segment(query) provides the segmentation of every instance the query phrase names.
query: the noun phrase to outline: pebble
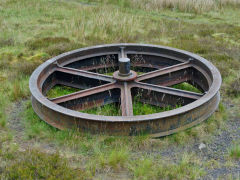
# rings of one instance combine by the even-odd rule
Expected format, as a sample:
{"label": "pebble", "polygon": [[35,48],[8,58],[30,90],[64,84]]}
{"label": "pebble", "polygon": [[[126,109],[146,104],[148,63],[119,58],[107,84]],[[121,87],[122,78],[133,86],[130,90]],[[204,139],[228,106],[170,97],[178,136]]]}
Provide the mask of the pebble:
{"label": "pebble", "polygon": [[200,143],[199,148],[201,150],[207,147],[206,146],[204,143]]}

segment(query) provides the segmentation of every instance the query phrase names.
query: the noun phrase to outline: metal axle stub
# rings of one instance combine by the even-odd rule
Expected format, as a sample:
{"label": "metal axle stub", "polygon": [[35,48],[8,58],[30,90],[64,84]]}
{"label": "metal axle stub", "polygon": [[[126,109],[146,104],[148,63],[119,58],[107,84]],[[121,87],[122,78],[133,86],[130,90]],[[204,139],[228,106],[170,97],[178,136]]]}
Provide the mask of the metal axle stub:
{"label": "metal axle stub", "polygon": [[130,59],[128,58],[119,58],[119,62],[118,60],[119,66],[119,70],[118,75],[124,77],[129,76],[131,75],[130,66]]}
{"label": "metal axle stub", "polygon": [[[132,44],[125,43],[117,44],[101,45],[79,49],[62,54],[47,61],[39,66],[32,74],[29,81],[29,85],[32,98],[32,106],[37,115],[43,120],[49,124],[59,129],[66,129],[77,128],[82,132],[97,134],[122,135],[137,135],[142,133],[147,134],[153,137],[157,137],[169,135],[191,127],[201,122],[206,119],[217,109],[220,99],[221,76],[217,68],[211,63],[205,59],[195,54],[186,51],[164,46],[141,44]],[[161,108],[172,107],[172,110],[146,115],[133,115],[134,105],[133,100],[137,100],[141,103],[157,106]],[[81,111],[105,105],[112,103],[119,105],[121,115],[117,116],[108,116],[84,113]],[[57,85],[60,85],[80,89],[76,92],[54,98],[47,98],[47,92]],[[200,91],[196,92],[175,88],[177,84],[192,85]],[[105,75],[114,72],[113,76]],[[132,70],[130,71],[130,59]],[[141,75],[136,74],[141,71]]]}

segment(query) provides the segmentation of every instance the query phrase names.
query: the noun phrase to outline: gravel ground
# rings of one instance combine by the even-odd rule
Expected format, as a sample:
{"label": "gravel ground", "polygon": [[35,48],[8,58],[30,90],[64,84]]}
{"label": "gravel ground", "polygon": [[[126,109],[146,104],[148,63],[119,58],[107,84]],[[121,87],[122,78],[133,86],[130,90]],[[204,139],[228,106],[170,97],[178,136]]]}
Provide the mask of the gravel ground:
{"label": "gravel ground", "polygon": [[229,147],[236,141],[240,141],[240,118],[235,116],[235,115],[238,110],[235,106],[225,104],[227,107],[227,111],[231,113],[227,122],[226,128],[213,135],[212,139],[210,143],[205,143],[206,147],[200,150],[199,147],[202,142],[196,142],[190,143],[185,146],[179,146],[173,145],[160,153],[162,156],[168,159],[173,158],[184,152],[194,153],[198,155],[200,159],[206,161],[211,159],[215,160],[219,163],[220,167],[215,167],[212,169],[204,168],[207,172],[206,176],[202,179],[219,179],[217,178],[225,179],[227,175],[231,175],[233,179],[240,179],[240,161],[232,161],[230,167],[226,164],[227,159],[226,155],[228,154]]}

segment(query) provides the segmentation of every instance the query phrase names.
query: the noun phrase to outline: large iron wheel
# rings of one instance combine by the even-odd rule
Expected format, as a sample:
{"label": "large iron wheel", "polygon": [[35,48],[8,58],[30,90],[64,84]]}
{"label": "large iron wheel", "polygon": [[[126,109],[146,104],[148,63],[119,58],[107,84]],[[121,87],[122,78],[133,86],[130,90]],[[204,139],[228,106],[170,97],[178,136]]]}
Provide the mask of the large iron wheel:
{"label": "large iron wheel", "polygon": [[[210,62],[199,56],[192,53],[181,50],[168,47],[151,45],[137,44],[113,44],[109,45],[102,45],[86,48],[76,50],[62,54],[47,61],[38,67],[31,76],[29,85],[32,96],[32,105],[34,110],[40,118],[49,124],[59,129],[72,128],[77,128],[81,131],[88,132],[96,134],[101,133],[113,135],[135,135],[141,133],[146,133],[156,137],[168,135],[193,126],[206,119],[216,110],[220,100],[219,90],[221,83],[221,77],[219,71]],[[133,116],[132,100],[135,96],[140,94],[139,100],[144,103],[162,107],[179,105],[181,107],[171,110],[153,114]],[[104,105],[111,103],[120,103],[122,116],[106,116],[83,113],[78,111]],[[46,97],[47,92],[57,84],[81,89],[81,90],[70,94],[50,99]],[[201,93],[194,92],[173,88],[172,86],[183,82],[187,82],[200,90]],[[110,69],[114,72],[113,76],[99,74],[106,69]],[[138,76],[136,71],[144,73]]]}

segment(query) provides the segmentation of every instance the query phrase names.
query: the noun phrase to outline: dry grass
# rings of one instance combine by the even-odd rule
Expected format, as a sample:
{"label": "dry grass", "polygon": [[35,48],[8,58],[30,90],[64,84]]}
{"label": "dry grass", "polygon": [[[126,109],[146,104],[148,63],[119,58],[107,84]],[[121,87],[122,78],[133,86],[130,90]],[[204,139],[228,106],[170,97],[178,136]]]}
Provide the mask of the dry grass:
{"label": "dry grass", "polygon": [[240,5],[240,1],[238,0],[141,0],[143,1],[135,0],[121,0],[117,1],[111,0],[96,0],[99,2],[110,2],[114,4],[117,4],[121,6],[126,8],[131,7],[138,8],[149,11],[160,11],[164,9],[179,10],[177,11],[186,12],[201,13],[206,12],[220,10],[226,7],[232,6],[232,7]]}
{"label": "dry grass", "polygon": [[236,78],[237,79],[232,80],[234,81],[229,84],[228,93],[228,94],[238,97],[236,96],[240,96],[240,73],[239,73]]}

